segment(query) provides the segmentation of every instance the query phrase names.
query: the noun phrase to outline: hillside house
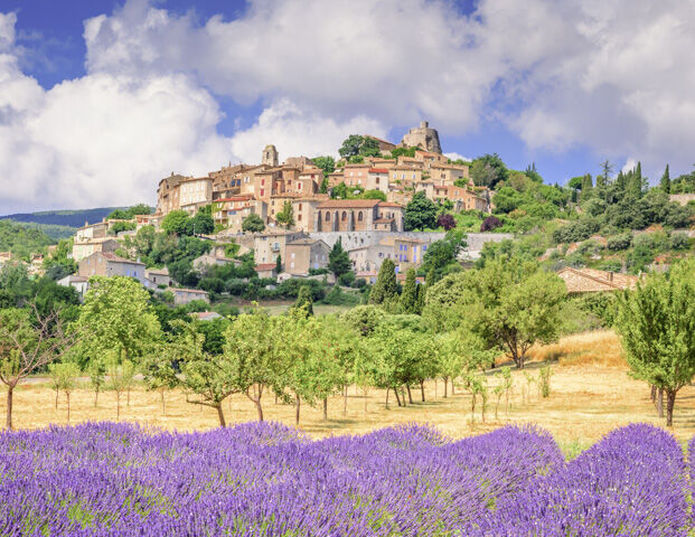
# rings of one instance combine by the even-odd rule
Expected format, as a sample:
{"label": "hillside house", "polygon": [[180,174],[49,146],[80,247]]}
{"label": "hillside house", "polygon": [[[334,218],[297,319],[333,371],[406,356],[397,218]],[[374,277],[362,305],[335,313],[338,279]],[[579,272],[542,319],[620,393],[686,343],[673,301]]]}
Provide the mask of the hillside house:
{"label": "hillside house", "polygon": [[286,245],[286,250],[284,261],[284,270],[290,274],[295,275],[308,275],[310,269],[316,269],[328,267],[328,257],[330,252],[330,248],[323,240],[306,238],[291,242]]}
{"label": "hillside house", "polygon": [[141,284],[146,285],[147,281],[145,271],[145,264],[137,261],[133,261],[122,258],[112,253],[96,252],[85,258],[79,262],[78,275],[87,278],[95,275],[108,277],[119,276],[131,277],[137,279]]}
{"label": "hillside house", "polygon": [[154,268],[146,269],[145,274],[146,279],[149,281],[152,287],[157,287],[161,285],[168,287],[172,284],[172,280],[166,267],[160,269]]}
{"label": "hillside house", "polygon": [[80,301],[82,302],[88,289],[89,289],[88,278],[81,276],[73,274],[64,277],[56,282],[59,285],[66,287],[73,287],[77,292],[79,296]]}
{"label": "hillside house", "polygon": [[587,268],[577,269],[570,267],[565,267],[556,274],[565,282],[568,294],[575,294],[614,291],[634,288],[640,279],[636,276]]}
{"label": "hillside house", "polygon": [[171,291],[174,296],[174,305],[184,305],[197,300],[201,300],[208,303],[210,302],[208,293],[202,290],[185,288],[170,288],[167,290]]}
{"label": "hillside house", "polygon": [[90,238],[81,240],[75,239],[73,243],[72,253],[72,257],[74,261],[79,263],[81,260],[95,253],[112,253],[121,246],[120,244],[116,239],[108,237],[102,237],[98,238]]}

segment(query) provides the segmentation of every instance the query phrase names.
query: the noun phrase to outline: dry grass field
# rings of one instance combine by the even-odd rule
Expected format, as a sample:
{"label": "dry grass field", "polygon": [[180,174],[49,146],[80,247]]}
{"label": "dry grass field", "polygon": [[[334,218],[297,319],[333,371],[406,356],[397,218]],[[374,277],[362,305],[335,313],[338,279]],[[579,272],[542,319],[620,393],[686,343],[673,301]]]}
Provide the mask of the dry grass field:
{"label": "dry grass field", "polygon": [[[526,397],[527,381],[523,372],[513,371],[514,385],[508,413],[503,398],[495,419],[495,397],[491,395],[486,416],[486,422],[482,424],[479,403],[472,423],[470,396],[459,389],[445,400],[442,382],[433,383],[426,384],[426,403],[421,403],[419,390],[413,390],[415,404],[399,409],[392,395],[389,409],[384,408],[384,391],[372,390],[366,400],[361,392],[351,386],[345,415],[342,396],[329,400],[329,421],[323,421],[321,409],[302,405],[301,429],[314,437],[364,432],[393,424],[412,422],[433,424],[452,437],[461,437],[486,431],[509,423],[538,425],[550,431],[569,454],[575,453],[591,444],[613,428],[633,422],[664,423],[656,417],[646,384],[631,378],[620,355],[620,344],[614,332],[602,331],[567,337],[554,345],[534,349],[534,358],[525,371],[536,378],[544,360],[549,360],[553,371],[550,398],[539,398],[536,386],[532,384],[530,397]],[[186,403],[184,395],[178,391],[166,393],[167,413],[163,412],[159,394],[138,388],[131,393],[129,407],[122,397],[121,420],[140,423],[144,426],[184,431],[211,429],[217,426],[216,410]],[[59,408],[55,410],[55,395],[46,384],[34,381],[16,390],[14,421],[18,429],[33,429],[67,422],[64,394],[59,397]],[[100,394],[98,407],[94,408],[94,393],[86,386],[71,394],[72,423],[94,420],[116,420],[116,396],[110,392]],[[676,404],[673,433],[683,442],[695,433],[695,387],[686,387],[679,394]],[[229,424],[257,419],[253,404],[242,395],[234,395],[224,406]],[[294,407],[275,403],[272,395],[264,397],[265,418],[290,425],[294,424]],[[4,396],[0,401],[0,413],[5,416]],[[492,386],[497,381],[493,376],[488,383]]]}

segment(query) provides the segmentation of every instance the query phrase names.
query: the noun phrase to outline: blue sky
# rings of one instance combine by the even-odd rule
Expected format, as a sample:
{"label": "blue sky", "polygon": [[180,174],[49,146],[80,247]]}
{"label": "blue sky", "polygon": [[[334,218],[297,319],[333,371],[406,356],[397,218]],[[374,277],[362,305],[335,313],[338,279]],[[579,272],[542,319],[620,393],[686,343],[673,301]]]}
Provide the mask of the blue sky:
{"label": "blue sky", "polygon": [[20,211],[153,202],[157,181],[167,173],[203,174],[229,162],[256,162],[265,143],[277,144],[281,157],[335,153],[341,140],[351,132],[369,133],[396,141],[423,118],[439,129],[444,151],[471,158],[496,151],[511,168],[522,169],[533,161],[547,182],[564,184],[570,176],[599,171],[599,163],[608,158],[618,169],[632,166],[638,159],[654,181],[669,162],[673,174],[690,172],[695,158],[688,153],[695,144],[695,99],[691,91],[695,78],[693,58],[695,10],[688,1],[617,0],[607,5],[599,0],[556,2],[545,0],[487,0],[460,2],[429,0],[296,0],[210,1],[0,0],[0,214]]}

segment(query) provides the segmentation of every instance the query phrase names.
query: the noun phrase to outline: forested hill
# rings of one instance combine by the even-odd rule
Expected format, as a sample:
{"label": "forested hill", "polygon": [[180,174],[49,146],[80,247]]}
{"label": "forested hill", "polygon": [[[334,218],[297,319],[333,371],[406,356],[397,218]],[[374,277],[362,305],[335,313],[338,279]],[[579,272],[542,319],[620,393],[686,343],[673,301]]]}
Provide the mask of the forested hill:
{"label": "forested hill", "polygon": [[66,210],[46,211],[30,213],[19,213],[2,216],[0,216],[0,220],[5,219],[12,220],[16,222],[46,224],[72,227],[77,228],[83,226],[85,222],[94,223],[99,222],[118,207],[105,207],[103,208],[98,208],[79,210]]}
{"label": "forested hill", "polygon": [[30,224],[21,223],[17,223],[10,221],[0,221],[0,251],[11,251],[15,256],[28,260],[31,254],[43,252],[47,246],[55,241],[40,229]]}

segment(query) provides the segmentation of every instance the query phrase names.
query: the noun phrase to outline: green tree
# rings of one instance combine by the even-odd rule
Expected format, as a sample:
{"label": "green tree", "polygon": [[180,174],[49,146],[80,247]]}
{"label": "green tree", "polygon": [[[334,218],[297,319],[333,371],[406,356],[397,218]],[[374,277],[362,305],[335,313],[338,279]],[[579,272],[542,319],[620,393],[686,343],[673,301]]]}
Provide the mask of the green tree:
{"label": "green tree", "polygon": [[127,360],[137,360],[155,345],[161,336],[161,332],[159,322],[151,307],[147,291],[134,279],[122,276],[106,277],[95,276],[90,279],[90,288],[85,297],[85,301],[75,325],[81,337],[81,344],[90,359],[102,353],[114,352],[117,356]]}
{"label": "green tree", "polygon": [[59,313],[53,312],[46,317],[30,309],[0,308],[0,381],[7,387],[6,404],[6,429],[12,430],[13,395],[17,385],[30,375],[58,359],[70,349],[74,343],[74,335],[66,335],[63,330],[62,323]]}
{"label": "green tree", "polygon": [[554,274],[542,272],[535,264],[512,259],[507,261],[495,260],[465,276],[467,290],[462,297],[468,309],[466,313],[472,321],[472,331],[488,343],[489,348],[499,347],[506,350],[518,368],[523,368],[528,351],[535,342],[549,343],[557,339],[560,324],[561,306],[566,294],[565,283]]}
{"label": "green tree", "polygon": [[667,164],[663,174],[661,178],[660,183],[661,190],[667,194],[670,194],[671,190],[671,182],[669,169],[669,165]]}
{"label": "green tree", "polygon": [[[72,362],[66,362],[62,363],[57,363],[49,364],[49,375],[51,378],[53,386],[57,393],[61,391],[66,395],[67,415],[66,421],[69,425],[70,421],[70,414],[71,410],[70,401],[70,395],[75,389],[80,372],[79,366]],[[56,394],[56,409],[58,399]]]}
{"label": "green tree", "polygon": [[188,226],[191,230],[187,230],[189,235],[209,234],[213,233],[215,225],[212,217],[210,213],[210,205],[201,208],[189,221]]}
{"label": "green tree", "polygon": [[491,189],[495,189],[499,183],[503,182],[508,178],[509,172],[506,166],[500,157],[496,153],[492,154],[487,154],[474,160],[471,166],[470,171],[471,176],[476,186],[485,186]]}
{"label": "green tree", "polygon": [[336,278],[348,272],[352,269],[352,263],[347,252],[342,248],[342,238],[338,238],[338,239],[329,253],[329,260],[328,267],[334,274]]}
{"label": "green tree", "polygon": [[260,216],[254,213],[252,213],[243,219],[242,224],[242,231],[247,232],[261,232],[265,230],[265,224]]}
{"label": "green tree", "polygon": [[398,295],[398,284],[396,278],[394,262],[390,259],[385,259],[382,263],[375,283],[371,290],[369,297],[369,303],[372,304],[388,305],[397,299]]}
{"label": "green tree", "polygon": [[355,157],[363,157],[378,156],[380,155],[379,144],[374,138],[353,134],[343,141],[343,143],[339,151],[340,156],[345,159],[349,160]]}
{"label": "green tree", "polygon": [[88,362],[87,373],[90,379],[90,383],[95,392],[94,406],[96,409],[98,402],[98,396],[100,391],[104,388],[106,380],[105,378],[106,372],[106,365],[102,356],[95,356]]}
{"label": "green tree", "polygon": [[226,341],[224,348],[224,354],[230,365],[236,389],[247,396],[255,405],[259,421],[263,421],[262,396],[266,388],[273,389],[276,393],[280,393],[283,375],[282,368],[282,357],[276,346],[281,345],[286,334],[277,334],[273,320],[265,311],[257,308],[250,313],[239,315],[231,324],[225,333]]}
{"label": "green tree", "polygon": [[302,285],[299,290],[298,296],[293,308],[299,315],[310,316],[314,316],[313,306],[313,302],[312,298],[311,289],[308,285]]}
{"label": "green tree", "polygon": [[400,300],[403,313],[412,314],[419,314],[418,307],[418,285],[416,279],[416,270],[411,267],[406,271],[406,278]]}
{"label": "green tree", "polygon": [[413,230],[423,230],[427,228],[432,229],[436,228],[438,210],[436,204],[427,198],[424,191],[421,191],[416,193],[406,207],[404,217],[404,226],[406,231]]}
{"label": "green tree", "polygon": [[619,302],[617,328],[621,336],[628,363],[634,376],[665,392],[667,397],[666,418],[667,426],[672,426],[674,405],[678,391],[691,382],[695,373],[695,281],[695,262],[691,259],[674,265],[668,274],[650,276],[644,285],[639,284],[635,291],[625,293]]}
{"label": "green tree", "polygon": [[435,280],[428,282],[431,284],[438,280],[447,273],[452,271],[459,270],[461,265],[458,261],[458,256],[462,249],[466,247],[466,235],[459,230],[454,229],[447,232],[444,239],[431,243],[423,257],[423,270],[427,273],[432,272]]}
{"label": "green tree", "polygon": [[341,320],[353,330],[363,337],[368,337],[375,330],[377,326],[383,322],[386,317],[386,313],[380,308],[374,305],[361,305],[350,309],[341,315]]}
{"label": "green tree", "polygon": [[190,233],[190,218],[187,212],[183,210],[176,210],[168,213],[162,220],[161,227],[166,233],[170,234],[185,235]]}
{"label": "green tree", "polygon": [[226,421],[222,405],[229,396],[239,391],[236,382],[236,370],[234,362],[225,354],[219,355],[214,355],[204,350],[205,335],[193,324],[178,320],[172,322],[176,331],[169,336],[169,345],[165,346],[168,355],[154,364],[165,368],[165,372],[157,373],[167,378],[170,374],[171,363],[178,362],[181,370],[181,375],[177,376],[178,382],[185,392],[188,403],[206,406],[213,408],[217,411],[220,427],[226,427]]}
{"label": "green tree", "polygon": [[331,173],[335,172],[335,159],[331,156],[320,156],[312,158],[312,162],[323,171],[324,177]]}
{"label": "green tree", "polygon": [[288,227],[294,225],[293,210],[291,202],[285,201],[283,205],[283,209],[276,214],[276,221],[283,226]]}

